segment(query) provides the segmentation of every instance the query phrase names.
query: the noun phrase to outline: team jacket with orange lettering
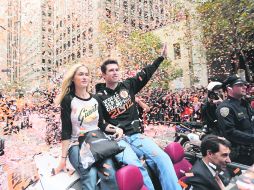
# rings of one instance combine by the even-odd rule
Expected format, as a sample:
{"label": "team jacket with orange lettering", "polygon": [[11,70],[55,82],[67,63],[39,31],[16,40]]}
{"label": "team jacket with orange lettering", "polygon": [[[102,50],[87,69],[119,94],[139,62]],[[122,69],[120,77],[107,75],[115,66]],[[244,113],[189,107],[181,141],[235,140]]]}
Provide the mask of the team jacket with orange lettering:
{"label": "team jacket with orange lettering", "polygon": [[101,83],[96,85],[96,91],[98,95],[100,101],[103,117],[106,122],[118,127],[122,128],[125,135],[130,135],[141,132],[138,112],[137,107],[135,103],[135,95],[145,86],[161,63],[165,59],[162,57],[158,57],[153,63],[147,66],[140,71],[135,77],[129,78],[123,81],[118,83],[118,86],[114,90],[107,88],[105,83]]}

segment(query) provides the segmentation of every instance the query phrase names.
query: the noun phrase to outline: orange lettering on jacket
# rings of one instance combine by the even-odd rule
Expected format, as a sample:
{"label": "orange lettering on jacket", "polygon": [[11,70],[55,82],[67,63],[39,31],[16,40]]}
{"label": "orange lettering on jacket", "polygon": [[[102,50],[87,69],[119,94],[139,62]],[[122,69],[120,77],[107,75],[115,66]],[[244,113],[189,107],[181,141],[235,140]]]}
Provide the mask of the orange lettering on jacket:
{"label": "orange lettering on jacket", "polygon": [[113,119],[117,117],[118,116],[123,113],[133,105],[133,102],[131,100],[130,98],[130,100],[123,105],[123,106],[116,108],[109,112],[109,116]]}

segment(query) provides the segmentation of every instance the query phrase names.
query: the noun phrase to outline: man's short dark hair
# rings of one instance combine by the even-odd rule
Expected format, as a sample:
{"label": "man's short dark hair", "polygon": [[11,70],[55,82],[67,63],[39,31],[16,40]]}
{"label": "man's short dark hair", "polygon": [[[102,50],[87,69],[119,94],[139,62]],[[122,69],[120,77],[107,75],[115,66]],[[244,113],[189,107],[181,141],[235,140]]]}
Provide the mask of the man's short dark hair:
{"label": "man's short dark hair", "polygon": [[106,66],[110,64],[117,64],[118,66],[118,62],[117,61],[112,59],[107,59],[109,60],[104,61],[102,65],[101,66],[101,72],[105,74],[106,72]]}
{"label": "man's short dark hair", "polygon": [[207,155],[207,150],[209,150],[213,153],[215,153],[219,151],[219,146],[220,144],[225,146],[229,148],[231,147],[231,143],[229,141],[222,137],[220,137],[213,135],[208,135],[205,137],[204,138],[201,143],[201,152],[203,157]]}

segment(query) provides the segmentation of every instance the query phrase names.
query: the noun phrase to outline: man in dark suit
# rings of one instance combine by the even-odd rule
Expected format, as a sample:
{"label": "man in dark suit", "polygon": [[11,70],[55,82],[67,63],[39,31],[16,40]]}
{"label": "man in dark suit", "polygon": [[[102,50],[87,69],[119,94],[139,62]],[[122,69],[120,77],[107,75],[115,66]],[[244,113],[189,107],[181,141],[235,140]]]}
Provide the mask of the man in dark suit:
{"label": "man in dark suit", "polygon": [[187,178],[185,182],[188,186],[187,189],[192,190],[220,190],[225,188],[225,184],[222,181],[221,177],[227,169],[227,164],[231,162],[229,156],[231,143],[224,138],[213,135],[208,135],[202,140],[201,147],[202,159],[196,161],[191,171],[192,176]]}

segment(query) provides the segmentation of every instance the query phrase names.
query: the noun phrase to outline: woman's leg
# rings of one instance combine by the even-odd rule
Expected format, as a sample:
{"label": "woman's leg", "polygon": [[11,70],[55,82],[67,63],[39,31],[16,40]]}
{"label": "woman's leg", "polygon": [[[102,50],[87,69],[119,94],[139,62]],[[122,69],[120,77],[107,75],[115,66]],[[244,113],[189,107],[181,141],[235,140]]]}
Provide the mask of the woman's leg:
{"label": "woman's leg", "polygon": [[70,162],[77,172],[79,173],[82,186],[82,190],[94,190],[96,189],[97,177],[97,171],[96,167],[92,167],[88,169],[84,169],[80,161],[79,146],[77,145],[73,146],[69,149],[69,158]]}

